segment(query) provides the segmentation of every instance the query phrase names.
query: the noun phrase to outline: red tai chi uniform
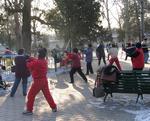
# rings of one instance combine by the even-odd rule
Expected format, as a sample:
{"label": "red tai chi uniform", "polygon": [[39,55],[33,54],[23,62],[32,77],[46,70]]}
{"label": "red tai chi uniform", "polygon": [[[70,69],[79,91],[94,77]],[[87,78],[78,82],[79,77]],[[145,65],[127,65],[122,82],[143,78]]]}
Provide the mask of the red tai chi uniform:
{"label": "red tai chi uniform", "polygon": [[33,58],[28,60],[30,61],[28,63],[27,61],[27,66],[31,72],[33,79],[33,81],[29,90],[27,97],[27,104],[26,102],[27,110],[31,112],[32,112],[33,108],[33,103],[34,105],[35,96],[40,92],[38,91],[42,91],[48,103],[52,109],[55,109],[56,107],[56,105],[52,97],[49,89],[48,84],[47,75],[46,77],[48,67],[47,65],[47,61],[44,59],[39,59],[41,58],[37,59]]}

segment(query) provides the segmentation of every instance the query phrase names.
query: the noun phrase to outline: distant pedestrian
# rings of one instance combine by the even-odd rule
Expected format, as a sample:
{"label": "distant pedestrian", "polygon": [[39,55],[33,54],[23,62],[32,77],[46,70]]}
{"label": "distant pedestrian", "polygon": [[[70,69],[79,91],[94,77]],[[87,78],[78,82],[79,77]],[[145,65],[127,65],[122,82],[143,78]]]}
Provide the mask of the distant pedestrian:
{"label": "distant pedestrian", "polygon": [[80,60],[81,58],[78,52],[78,50],[79,49],[75,48],[73,50],[72,56],[70,57],[72,61],[72,65],[70,73],[71,82],[69,83],[74,83],[74,77],[73,77],[76,71],[79,73],[79,74],[85,81],[87,84],[87,79],[83,72],[82,72],[81,68],[81,64]]}
{"label": "distant pedestrian", "polygon": [[111,43],[107,43],[106,46],[106,50],[108,54],[109,49],[112,47]]}
{"label": "distant pedestrian", "polygon": [[4,52],[4,56],[5,54],[7,59],[8,56],[9,58],[11,54],[12,56],[13,52],[7,47]]}
{"label": "distant pedestrian", "polygon": [[86,49],[84,53],[86,55],[85,59],[86,57],[86,66],[87,68],[86,75],[89,75],[89,71],[92,75],[93,73],[92,61],[93,59],[93,51],[92,46],[93,45],[89,44],[87,49]]}
{"label": "distant pedestrian", "polygon": [[[110,48],[108,52],[108,56],[109,64],[112,65],[115,61],[117,68],[121,71],[122,70],[120,64],[118,57],[118,50],[117,46],[113,43],[112,42],[112,47]],[[110,60],[109,57],[109,56],[111,56]]]}
{"label": "distant pedestrian", "polygon": [[105,55],[104,46],[103,42],[101,42],[98,46],[96,50],[96,54],[98,59],[98,65],[100,65],[101,61],[102,58],[105,65],[106,65]]}
{"label": "distant pedestrian", "polygon": [[53,59],[54,57],[54,61],[55,73],[57,70],[57,63],[61,62],[62,60],[61,50],[60,49],[58,45],[56,45],[56,49],[55,47],[51,52]]}
{"label": "distant pedestrian", "polygon": [[26,96],[27,92],[27,86],[28,78],[30,75],[30,73],[26,65],[27,56],[24,54],[24,49],[19,49],[18,54],[15,58],[14,63],[15,61],[15,81],[11,90],[10,96],[12,97],[14,96],[20,82],[22,80],[23,95],[24,96]]}
{"label": "distant pedestrian", "polygon": [[148,46],[146,40],[147,42],[147,38],[146,37],[142,43],[142,47],[144,54],[144,63],[148,63],[149,53]]}
{"label": "distant pedestrian", "polygon": [[28,92],[26,106],[26,111],[23,112],[24,115],[32,115],[34,101],[37,94],[41,91],[43,92],[44,96],[46,99],[48,103],[52,109],[53,112],[56,112],[57,111],[57,107],[54,101],[52,96],[51,95],[49,90],[47,76],[46,77],[48,69],[47,60],[45,58],[47,54],[47,50],[45,48],[41,48],[38,52],[38,59],[30,57],[27,63],[27,67],[28,67],[32,75],[33,79],[33,81],[30,88]]}

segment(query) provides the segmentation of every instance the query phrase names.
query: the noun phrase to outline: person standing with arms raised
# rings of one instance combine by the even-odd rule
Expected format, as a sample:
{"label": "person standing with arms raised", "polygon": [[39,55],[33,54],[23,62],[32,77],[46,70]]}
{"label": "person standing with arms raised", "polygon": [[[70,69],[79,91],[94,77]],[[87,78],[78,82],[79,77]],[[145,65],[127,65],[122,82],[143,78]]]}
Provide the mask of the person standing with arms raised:
{"label": "person standing with arms raised", "polygon": [[33,112],[33,106],[36,95],[41,91],[43,92],[44,96],[46,99],[53,112],[56,112],[57,111],[57,107],[49,90],[47,76],[48,67],[46,58],[47,52],[46,48],[43,48],[39,49],[38,53],[38,57],[37,59],[32,57],[30,57],[27,63],[27,66],[29,69],[33,78],[33,81],[30,88],[28,92],[26,106],[26,110],[22,113],[25,115],[31,115],[33,114],[32,110]]}
{"label": "person standing with arms raised", "polygon": [[81,66],[81,62],[80,61],[81,57],[78,52],[78,50],[79,49],[75,48],[74,47],[73,52],[70,58],[72,62],[72,65],[70,73],[71,82],[69,82],[73,84],[74,82],[74,77],[73,77],[75,73],[76,72],[80,73],[79,74],[85,81],[87,84],[87,79],[83,72],[82,73]]}

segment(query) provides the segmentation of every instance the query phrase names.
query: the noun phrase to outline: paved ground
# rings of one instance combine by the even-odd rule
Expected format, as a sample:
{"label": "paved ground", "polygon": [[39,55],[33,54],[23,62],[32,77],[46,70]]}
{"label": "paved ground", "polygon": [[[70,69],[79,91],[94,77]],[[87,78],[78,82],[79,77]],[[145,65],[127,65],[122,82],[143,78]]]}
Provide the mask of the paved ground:
{"label": "paved ground", "polygon": [[[144,108],[145,109],[148,105],[150,108],[150,103],[146,102],[146,104],[140,104],[136,105],[135,102],[136,95],[116,94],[114,95],[113,99],[109,98],[107,103],[103,103],[102,98],[94,98],[92,95],[92,89],[94,84],[94,80],[96,76],[96,74],[87,76],[89,81],[88,84],[84,83],[84,82],[76,73],[75,77],[75,81],[76,80],[74,85],[67,83],[70,81],[69,74],[67,73],[61,73],[63,74],[56,75],[52,75],[49,79],[51,92],[58,106],[58,112],[54,113],[51,110],[44,98],[42,94],[43,93],[39,93],[36,98],[34,106],[34,114],[31,116],[26,116],[22,115],[22,112],[24,108],[25,102],[25,98],[22,96],[21,91],[22,93],[21,86],[20,86],[14,98],[9,97],[9,94],[0,97],[0,121],[132,121],[136,120],[139,121],[139,119],[136,119],[136,114],[132,113],[131,114],[131,110],[137,110],[136,111]],[[123,58],[121,60],[121,64],[124,69],[130,69],[130,60],[129,60],[125,62]],[[94,69],[95,73],[98,68],[97,64],[97,60],[95,60],[93,66],[94,64]],[[146,69],[150,68],[150,65],[147,64],[145,69]],[[147,97],[149,100],[150,102],[150,97]]]}

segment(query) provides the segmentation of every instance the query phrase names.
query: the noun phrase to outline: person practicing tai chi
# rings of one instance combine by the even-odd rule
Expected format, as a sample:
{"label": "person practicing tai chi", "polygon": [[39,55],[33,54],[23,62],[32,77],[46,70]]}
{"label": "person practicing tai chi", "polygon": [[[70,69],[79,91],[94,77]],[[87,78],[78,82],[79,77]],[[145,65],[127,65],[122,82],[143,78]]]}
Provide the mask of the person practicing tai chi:
{"label": "person practicing tai chi", "polygon": [[82,73],[81,66],[81,62],[80,61],[81,57],[78,52],[78,49],[76,48],[74,48],[73,51],[71,58],[72,62],[72,65],[70,73],[71,82],[69,83],[74,83],[74,77],[73,77],[76,71],[79,73],[79,74],[85,81],[87,84],[87,79],[83,72]]}
{"label": "person practicing tai chi", "polygon": [[47,76],[47,71],[48,67],[47,62],[45,58],[47,54],[47,50],[45,48],[41,48],[40,50],[39,48],[38,55],[38,59],[31,57],[29,59],[27,63],[27,66],[29,69],[33,78],[33,81],[27,95],[26,110],[22,113],[25,115],[32,115],[34,101],[37,94],[41,91],[43,92],[44,96],[45,97],[53,112],[56,112],[57,111],[57,107],[49,90],[47,77],[46,74]]}
{"label": "person practicing tai chi", "polygon": [[[116,65],[120,72],[122,70],[118,57],[118,50],[117,46],[113,43],[112,42],[112,47],[109,49],[108,54],[108,55],[109,65],[113,65],[114,61]],[[111,57],[110,59],[109,57],[110,55]]]}

